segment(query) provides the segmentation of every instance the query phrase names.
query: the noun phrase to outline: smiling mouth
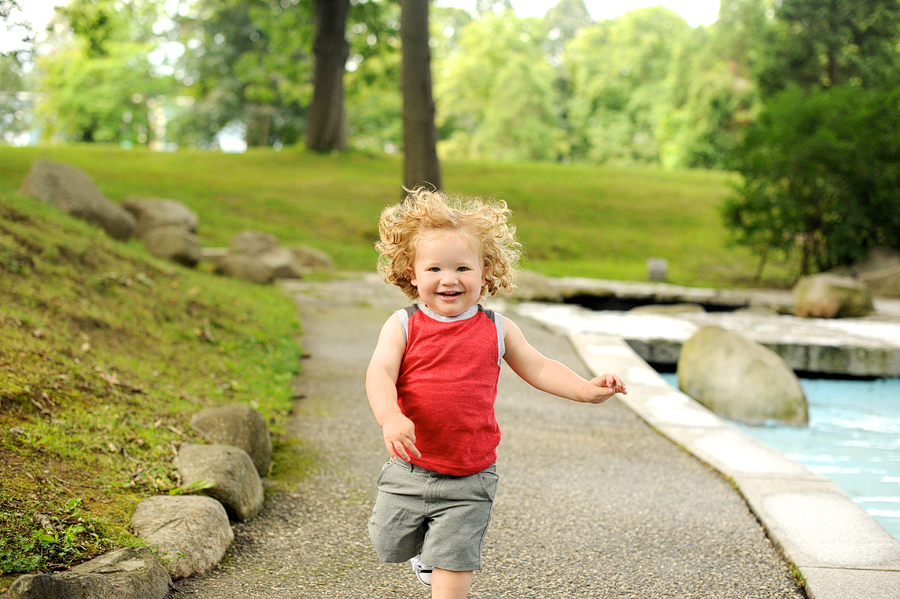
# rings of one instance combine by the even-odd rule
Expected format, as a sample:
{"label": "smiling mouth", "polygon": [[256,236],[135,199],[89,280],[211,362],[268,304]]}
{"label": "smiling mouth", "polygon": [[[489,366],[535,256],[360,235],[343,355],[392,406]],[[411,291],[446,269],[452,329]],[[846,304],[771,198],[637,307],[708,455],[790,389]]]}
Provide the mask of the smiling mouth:
{"label": "smiling mouth", "polygon": [[453,299],[463,294],[461,293],[463,292],[441,292],[443,293],[438,293],[439,296],[450,299]]}

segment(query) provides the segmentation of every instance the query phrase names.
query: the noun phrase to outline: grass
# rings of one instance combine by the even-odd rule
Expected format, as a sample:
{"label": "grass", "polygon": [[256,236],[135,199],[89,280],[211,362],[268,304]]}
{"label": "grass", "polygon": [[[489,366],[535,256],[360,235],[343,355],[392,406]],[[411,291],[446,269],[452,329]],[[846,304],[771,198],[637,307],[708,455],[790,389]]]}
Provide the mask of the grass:
{"label": "grass", "polygon": [[[138,242],[116,243],[97,230],[34,201],[4,190],[0,196],[0,502],[0,589],[18,573],[58,570],[118,546],[140,544],[130,533],[130,516],[137,503],[147,496],[177,490],[180,481],[170,462],[180,444],[198,440],[187,424],[191,415],[202,408],[229,403],[245,403],[258,408],[269,420],[277,437],[293,404],[292,382],[300,365],[299,325],[295,305],[279,288],[258,286],[219,277],[203,269],[191,270],[150,258]],[[276,455],[273,476],[300,475],[289,447]]]}
{"label": "grass", "polygon": [[[544,163],[452,162],[442,163],[445,189],[457,193],[502,199],[509,204],[525,250],[527,268],[555,276],[575,276],[645,281],[648,257],[666,258],[671,283],[719,288],[752,285],[788,287],[795,275],[782,265],[772,264],[766,269],[770,279],[760,283],[751,280],[759,260],[744,249],[731,245],[718,211],[723,199],[731,192],[729,173],[705,171],[667,171],[655,168],[622,168]],[[238,231],[250,228],[274,233],[285,245],[308,244],[327,252],[343,270],[373,270],[378,217],[383,208],[401,198],[402,159],[351,152],[338,155],[316,155],[292,147],[281,151],[255,150],[240,155],[192,151],[165,153],[121,149],[111,146],[84,145],[38,148],[0,148],[0,193],[13,193],[21,185],[33,160],[39,157],[71,164],[87,171],[106,195],[117,201],[137,195],[175,199],[191,207],[200,217],[200,235],[205,246],[225,246]]]}
{"label": "grass", "polygon": [[[0,149],[0,584],[2,590],[18,573],[58,570],[117,546],[141,543],[130,534],[129,521],[135,505],[149,495],[174,491],[180,483],[170,461],[180,444],[197,440],[187,424],[191,414],[204,407],[239,401],[260,408],[276,432],[273,490],[286,489],[315,468],[317,453],[301,441],[280,435],[293,403],[292,382],[301,364],[296,307],[280,290],[216,277],[208,268],[188,269],[149,258],[140,242],[116,243],[94,228],[17,193],[35,158],[72,164],[87,172],[107,196],[118,202],[132,196],[178,199],[199,214],[203,246],[226,246],[233,235],[249,228],[273,233],[285,245],[307,244],[326,251],[343,270],[373,270],[377,219],[383,207],[400,199],[402,164],[398,158],[362,154],[316,155],[297,149],[251,151],[242,155],[201,152],[155,153],[98,145]],[[758,261],[744,250],[730,246],[717,209],[730,190],[728,173],[547,164],[443,163],[446,189],[462,194],[494,197],[508,201],[526,253],[526,267],[549,275],[644,280],[648,257],[666,258],[672,283],[724,287],[748,284]],[[785,268],[773,268],[769,285],[788,285],[792,276]]]}

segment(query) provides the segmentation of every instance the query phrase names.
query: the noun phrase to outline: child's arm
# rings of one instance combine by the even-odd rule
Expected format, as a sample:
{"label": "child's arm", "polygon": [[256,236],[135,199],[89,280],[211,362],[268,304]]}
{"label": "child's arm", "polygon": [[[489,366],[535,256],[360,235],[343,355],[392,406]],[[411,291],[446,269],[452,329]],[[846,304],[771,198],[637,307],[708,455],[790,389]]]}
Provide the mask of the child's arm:
{"label": "child's arm", "polygon": [[561,363],[544,356],[529,344],[518,326],[508,319],[504,318],[504,338],[506,349],[504,358],[508,365],[524,380],[536,388],[555,395],[575,401],[598,404],[603,402],[616,393],[628,394],[625,385],[620,376],[613,374],[604,374],[590,381],[586,380]]}
{"label": "child's arm", "polygon": [[369,402],[378,424],[382,426],[385,444],[391,458],[400,458],[409,463],[411,455],[418,458],[421,454],[415,446],[415,435],[413,422],[401,413],[398,404],[396,385],[406,341],[398,315],[391,316],[383,327],[366,373],[366,389]]}

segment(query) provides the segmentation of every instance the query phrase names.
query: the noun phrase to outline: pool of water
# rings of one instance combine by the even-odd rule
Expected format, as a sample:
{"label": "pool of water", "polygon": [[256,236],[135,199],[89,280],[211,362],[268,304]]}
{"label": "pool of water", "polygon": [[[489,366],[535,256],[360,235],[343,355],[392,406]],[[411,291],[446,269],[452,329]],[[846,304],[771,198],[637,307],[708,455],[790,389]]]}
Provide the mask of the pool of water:
{"label": "pool of water", "polygon": [[[809,427],[798,428],[771,423],[765,426],[748,426],[732,422],[736,428],[774,448],[814,472],[829,477],[845,491],[896,538],[900,541],[900,379],[881,379],[872,381],[812,379],[800,379],[809,403]],[[669,384],[677,388],[677,377],[673,374],[663,374]]]}

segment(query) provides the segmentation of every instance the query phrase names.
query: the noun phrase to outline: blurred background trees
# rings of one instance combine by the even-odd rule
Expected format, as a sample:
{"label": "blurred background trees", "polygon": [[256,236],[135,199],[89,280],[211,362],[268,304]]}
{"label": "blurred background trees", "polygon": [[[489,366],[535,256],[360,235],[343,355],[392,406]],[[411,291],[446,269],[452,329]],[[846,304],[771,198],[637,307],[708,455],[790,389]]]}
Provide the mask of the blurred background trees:
{"label": "blurred background trees", "polygon": [[[582,0],[549,2],[544,17],[518,17],[510,0],[477,0],[471,12],[432,4],[427,14],[437,146],[440,157],[510,161],[537,160],[732,170],[741,177],[722,210],[738,241],[758,251],[761,269],[769,255],[790,255],[805,273],[855,261],[874,245],[900,246],[898,155],[900,55],[900,0],[723,0],[716,23],[691,28],[677,13],[660,6],[635,10],[611,20],[594,21]],[[256,0],[72,0],[58,9],[47,36],[29,52],[0,55],[0,105],[4,140],[18,139],[23,131],[57,141],[94,141],[164,148],[221,146],[226,132],[257,148],[303,143],[323,122],[314,110],[316,3],[343,5],[343,50],[326,50],[343,64],[343,125],[347,148],[396,154],[405,148],[401,84],[401,1],[392,0]],[[0,16],[6,21],[15,0],[0,0]]]}

